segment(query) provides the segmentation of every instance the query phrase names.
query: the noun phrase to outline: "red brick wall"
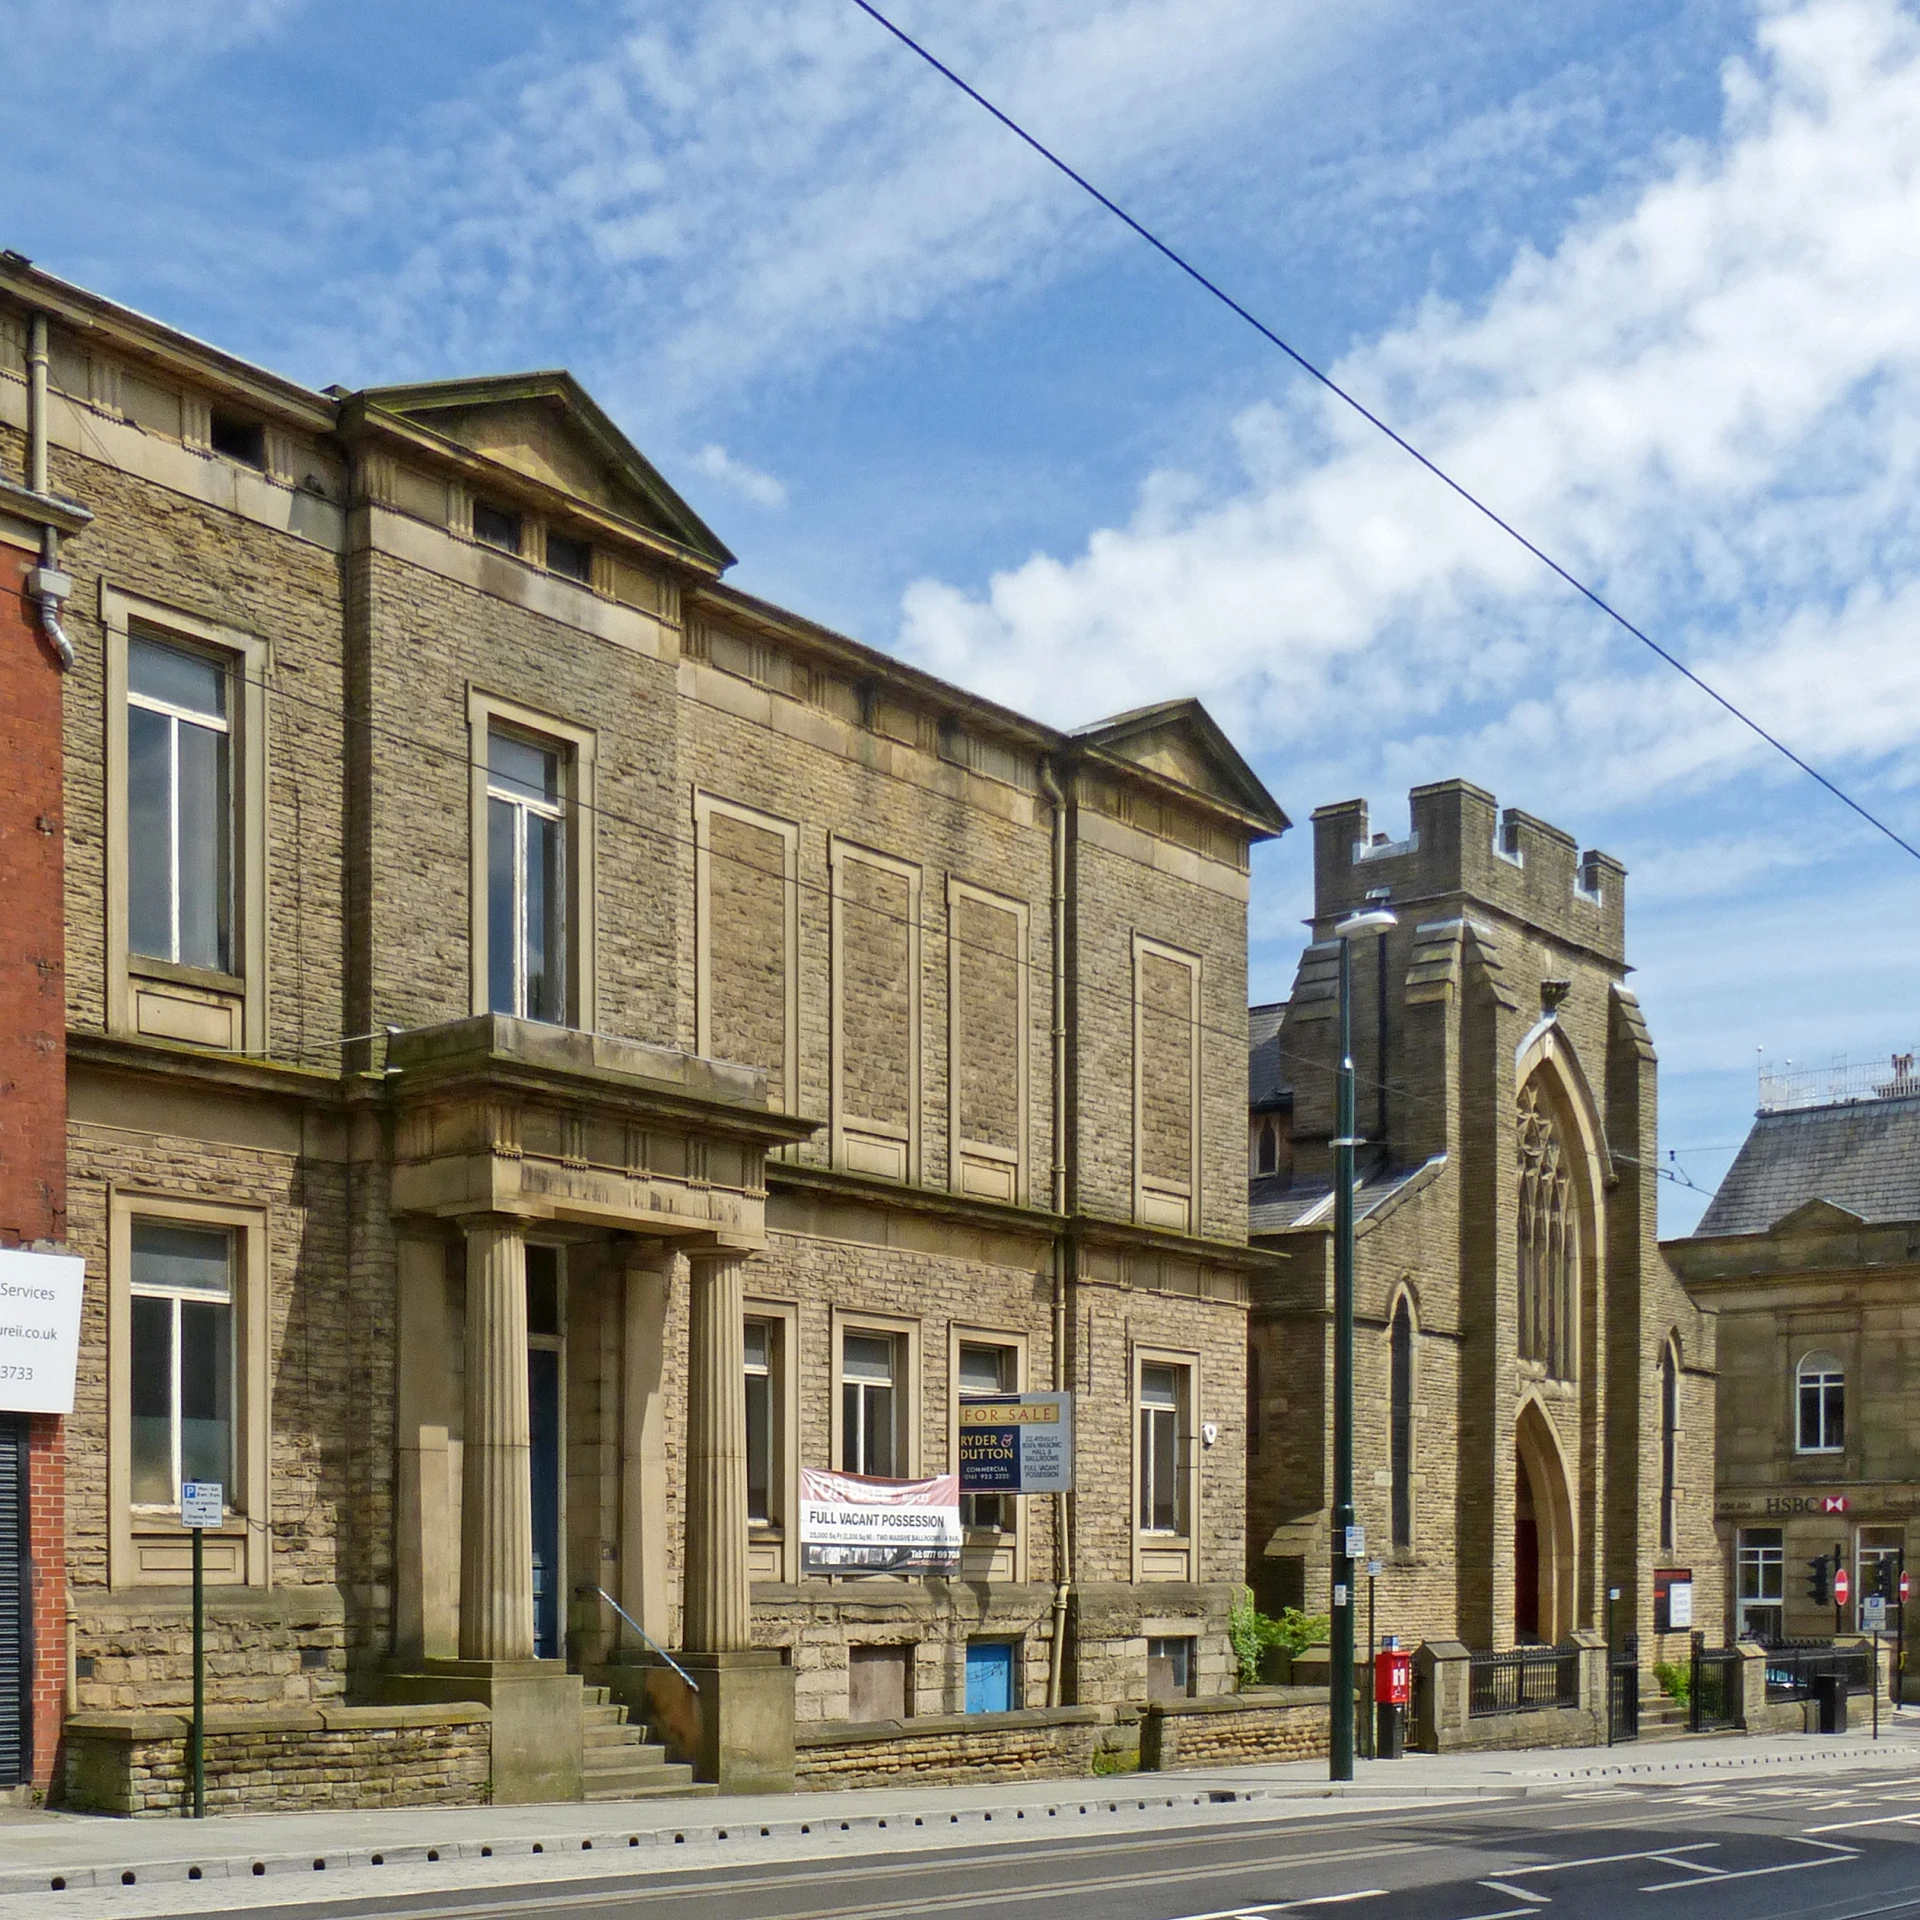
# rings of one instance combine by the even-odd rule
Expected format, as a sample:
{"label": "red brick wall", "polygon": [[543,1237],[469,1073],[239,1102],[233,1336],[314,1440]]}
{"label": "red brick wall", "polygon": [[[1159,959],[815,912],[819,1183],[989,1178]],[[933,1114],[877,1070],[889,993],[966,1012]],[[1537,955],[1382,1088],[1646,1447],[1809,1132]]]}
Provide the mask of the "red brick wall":
{"label": "red brick wall", "polygon": [[[34,556],[0,545],[0,1246],[65,1239],[65,1006],[62,829],[62,684],[57,662],[39,632],[35,608],[23,589]],[[33,1416],[30,1431],[31,1553],[35,1570],[33,1742],[35,1781],[44,1787],[52,1775],[64,1706],[66,1656],[63,1421],[54,1416]]]}

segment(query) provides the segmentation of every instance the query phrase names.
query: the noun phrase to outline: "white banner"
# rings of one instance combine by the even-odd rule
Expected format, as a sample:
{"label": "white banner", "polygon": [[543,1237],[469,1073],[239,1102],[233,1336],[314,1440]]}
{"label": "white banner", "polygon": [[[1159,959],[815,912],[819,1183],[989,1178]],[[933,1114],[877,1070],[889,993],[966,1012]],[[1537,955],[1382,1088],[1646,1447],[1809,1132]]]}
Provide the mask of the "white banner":
{"label": "white banner", "polygon": [[0,1249],[0,1411],[70,1414],[73,1405],[85,1263],[80,1257]]}
{"label": "white banner", "polygon": [[869,1573],[950,1573],[958,1570],[961,1544],[958,1477],[951,1474],[915,1481],[879,1479],[801,1468],[799,1536],[802,1574]]}

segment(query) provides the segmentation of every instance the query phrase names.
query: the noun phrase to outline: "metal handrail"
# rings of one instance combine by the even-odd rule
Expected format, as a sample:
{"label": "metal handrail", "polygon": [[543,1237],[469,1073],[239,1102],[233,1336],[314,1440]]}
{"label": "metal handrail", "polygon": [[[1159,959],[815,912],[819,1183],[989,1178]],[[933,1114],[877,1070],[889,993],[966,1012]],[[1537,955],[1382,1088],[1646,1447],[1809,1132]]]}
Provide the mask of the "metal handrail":
{"label": "metal handrail", "polygon": [[581,1590],[596,1593],[683,1681],[697,1695],[700,1690],[697,1683],[679,1664],[604,1588],[594,1585]]}

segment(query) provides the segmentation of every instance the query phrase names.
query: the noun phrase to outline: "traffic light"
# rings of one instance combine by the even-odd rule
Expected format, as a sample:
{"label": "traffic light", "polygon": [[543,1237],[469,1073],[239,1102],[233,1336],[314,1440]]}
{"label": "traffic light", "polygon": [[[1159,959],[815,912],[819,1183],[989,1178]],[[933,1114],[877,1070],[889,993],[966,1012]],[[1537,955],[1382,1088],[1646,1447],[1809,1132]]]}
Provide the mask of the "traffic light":
{"label": "traffic light", "polygon": [[1831,1580],[1831,1558],[1824,1554],[1808,1560],[1808,1597],[1815,1604],[1823,1607],[1832,1603]]}
{"label": "traffic light", "polygon": [[1886,1554],[1877,1561],[1874,1594],[1892,1604],[1897,1599],[1898,1572],[1898,1560],[1896,1555]]}

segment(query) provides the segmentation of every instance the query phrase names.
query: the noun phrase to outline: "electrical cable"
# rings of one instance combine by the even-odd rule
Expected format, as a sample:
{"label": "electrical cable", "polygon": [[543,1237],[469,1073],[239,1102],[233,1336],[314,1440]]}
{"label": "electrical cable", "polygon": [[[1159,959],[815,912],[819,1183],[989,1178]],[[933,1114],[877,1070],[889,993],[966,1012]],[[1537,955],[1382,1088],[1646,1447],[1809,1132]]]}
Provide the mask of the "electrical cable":
{"label": "electrical cable", "polygon": [[867,0],[852,3],[1149,245],[1177,269],[1239,317],[1315,381],[1370,424],[1474,510],[1517,543],[1576,592],[1858,816],[1918,861],[1920,850],[1759,723],[1459,481],[1189,261]]}

